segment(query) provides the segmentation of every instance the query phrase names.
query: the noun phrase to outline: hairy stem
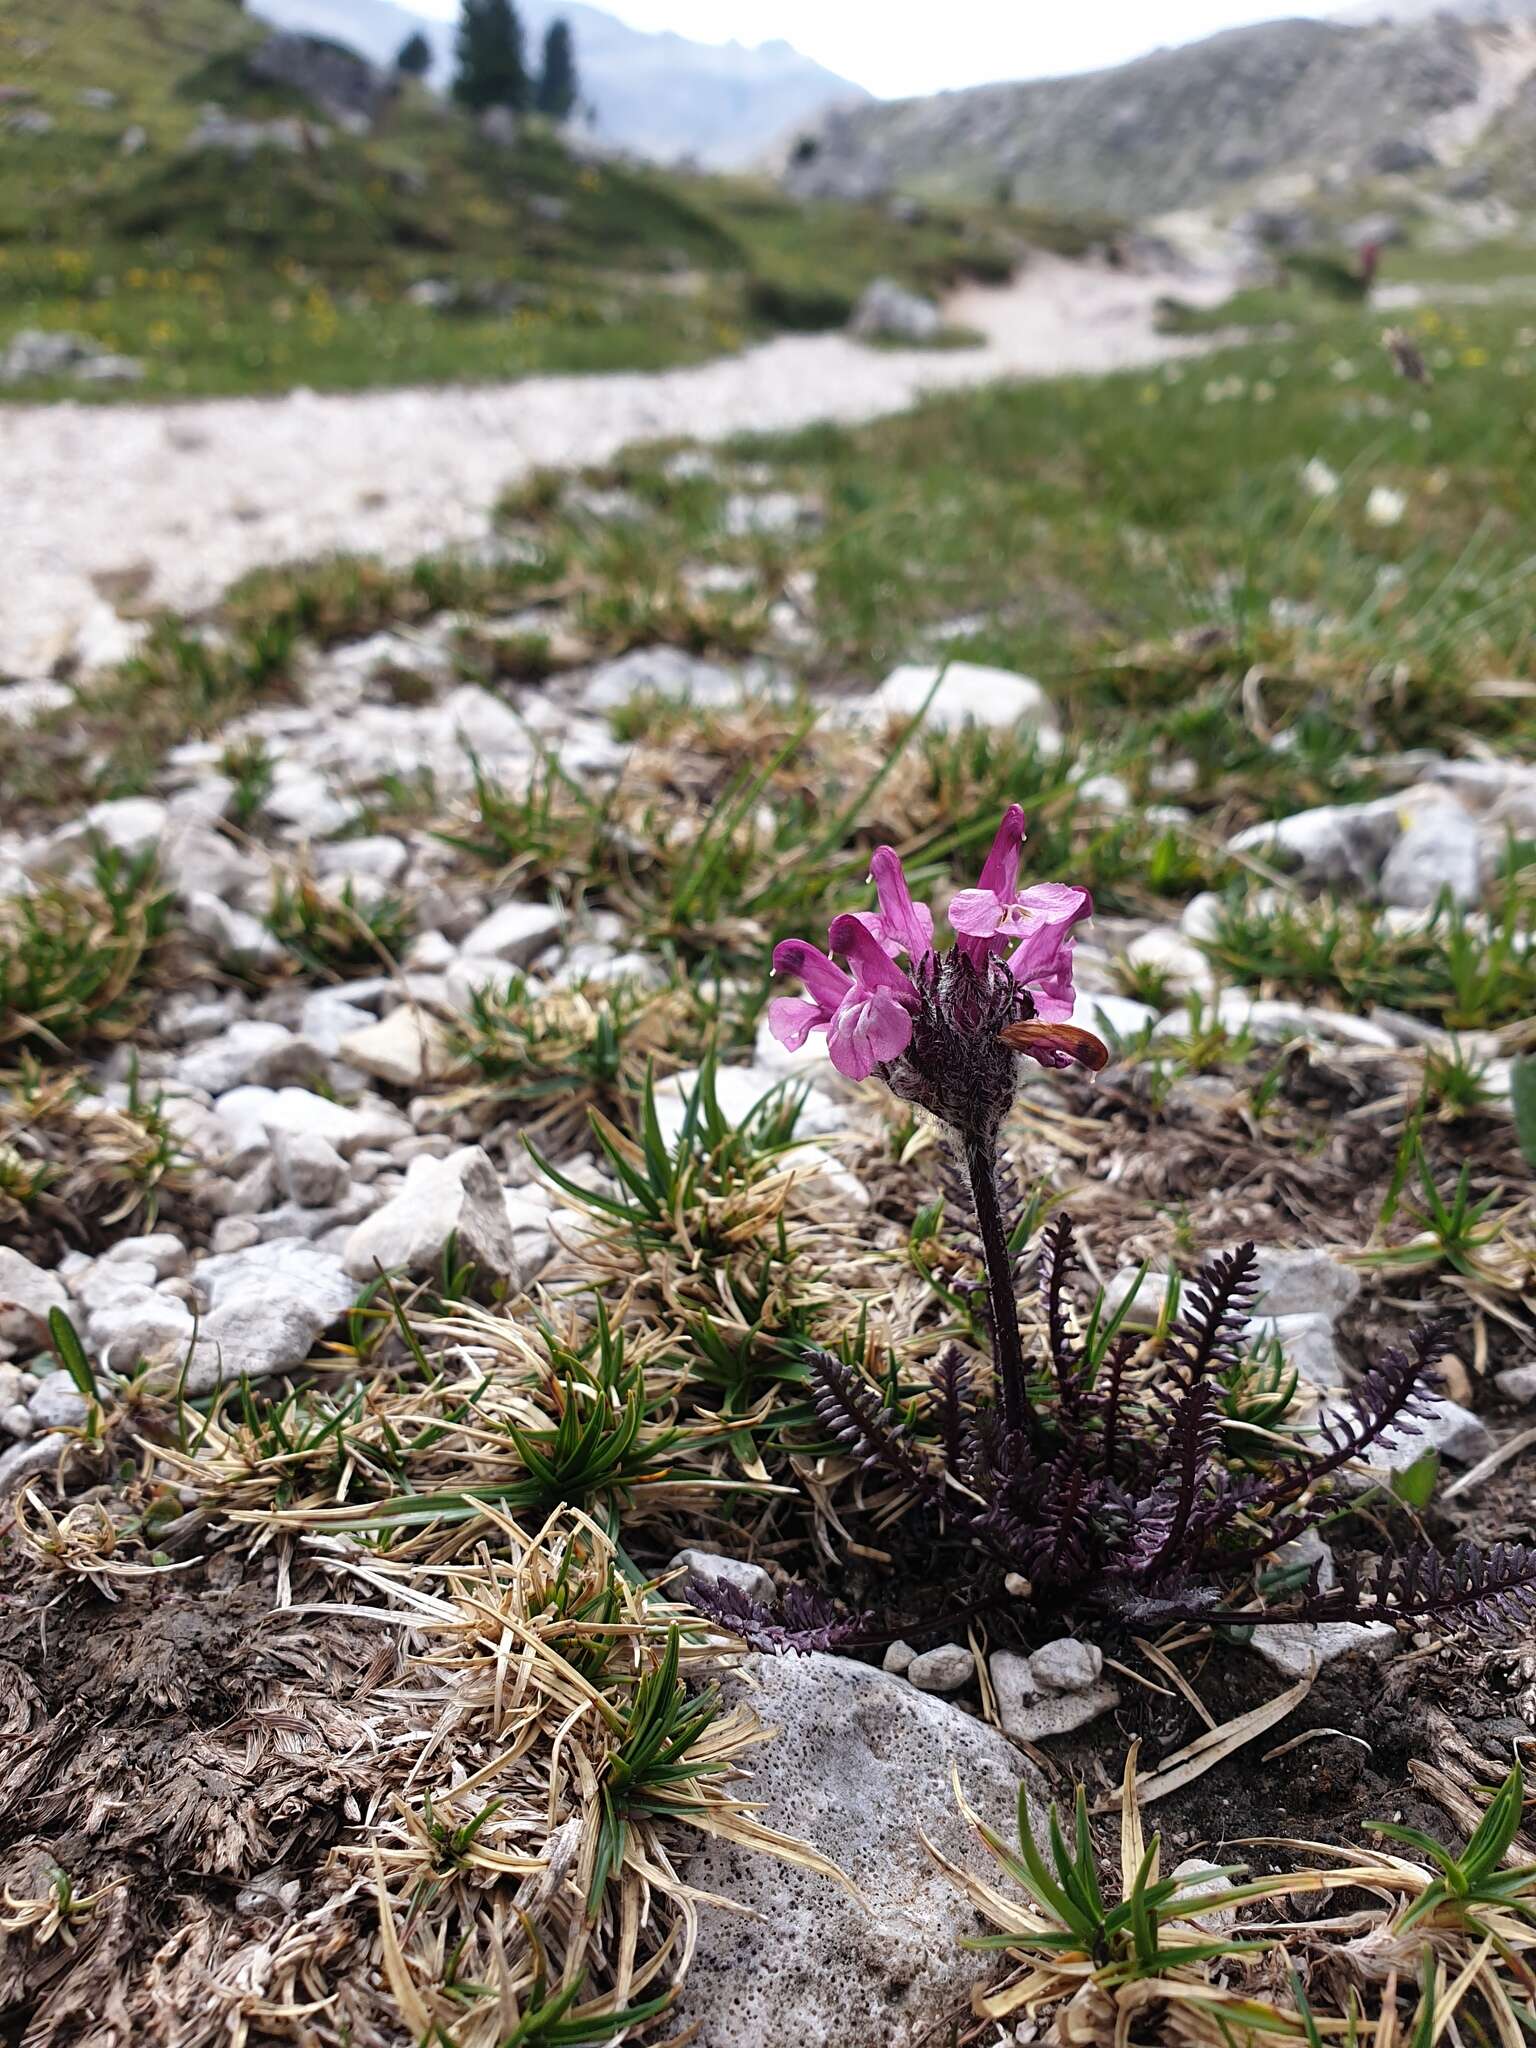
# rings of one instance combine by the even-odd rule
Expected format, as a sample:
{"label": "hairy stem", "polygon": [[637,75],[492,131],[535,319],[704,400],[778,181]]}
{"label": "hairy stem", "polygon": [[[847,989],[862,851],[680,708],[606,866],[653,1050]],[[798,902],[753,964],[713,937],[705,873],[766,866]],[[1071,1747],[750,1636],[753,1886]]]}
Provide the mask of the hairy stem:
{"label": "hairy stem", "polygon": [[1009,1430],[1022,1430],[1037,1442],[1041,1427],[1027,1398],[1025,1369],[1014,1287],[1013,1257],[1009,1247],[998,1182],[996,1138],[978,1133],[962,1133],[962,1145],[987,1278],[994,1364],[1000,1387],[1004,1420]]}

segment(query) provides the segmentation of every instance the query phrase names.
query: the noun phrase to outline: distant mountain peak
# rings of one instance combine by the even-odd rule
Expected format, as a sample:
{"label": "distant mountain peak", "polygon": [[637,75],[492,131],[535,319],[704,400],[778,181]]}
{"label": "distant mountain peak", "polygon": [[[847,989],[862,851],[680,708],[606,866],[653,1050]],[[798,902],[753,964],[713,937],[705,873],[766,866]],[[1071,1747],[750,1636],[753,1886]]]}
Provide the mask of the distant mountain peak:
{"label": "distant mountain peak", "polygon": [[[814,120],[829,106],[865,99],[864,89],[819,65],[779,37],[754,47],[735,41],[711,44],[693,41],[673,31],[640,31],[582,0],[518,0],[532,42],[557,15],[571,24],[583,100],[596,110],[595,133],[602,140],[661,162],[689,158],[711,168],[741,167],[757,159],[787,132]],[[445,84],[451,69],[454,23],[417,15],[394,0],[248,0],[253,12],[280,27],[305,30],[344,42],[378,63],[388,64],[411,33],[420,32],[434,51],[434,81]]]}

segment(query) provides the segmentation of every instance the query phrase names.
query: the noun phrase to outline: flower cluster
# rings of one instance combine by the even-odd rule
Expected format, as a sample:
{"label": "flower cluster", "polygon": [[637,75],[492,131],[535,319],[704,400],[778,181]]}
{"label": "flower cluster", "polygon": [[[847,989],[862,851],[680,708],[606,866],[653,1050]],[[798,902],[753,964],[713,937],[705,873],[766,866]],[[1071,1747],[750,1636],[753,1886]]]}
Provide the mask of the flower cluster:
{"label": "flower cluster", "polygon": [[783,1045],[797,1050],[815,1030],[825,1031],[830,1059],[841,1073],[856,1080],[878,1073],[896,1094],[927,1109],[957,1130],[993,1133],[1012,1100],[1021,1053],[1047,1067],[1102,1066],[1107,1055],[1100,1040],[1070,1023],[1074,1004],[1072,965],[1074,927],[1092,912],[1088,890],[1058,882],[1018,888],[1026,821],[1016,803],[1005,814],[976,886],[953,895],[947,913],[956,943],[944,952],[935,948],[933,912],[913,900],[900,860],[891,847],[879,847],[870,863],[879,908],[836,916],[829,927],[827,952],[803,940],[783,940],[773,951],[774,971],[799,976],[807,995],[777,998],[769,1007],[770,1028]]}

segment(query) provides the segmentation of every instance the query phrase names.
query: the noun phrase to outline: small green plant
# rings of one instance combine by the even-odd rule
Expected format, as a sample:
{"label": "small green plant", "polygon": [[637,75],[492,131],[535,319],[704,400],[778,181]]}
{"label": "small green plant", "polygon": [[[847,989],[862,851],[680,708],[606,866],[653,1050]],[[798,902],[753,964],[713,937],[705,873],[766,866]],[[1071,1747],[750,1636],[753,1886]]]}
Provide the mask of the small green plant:
{"label": "small green plant", "polygon": [[[1476,1201],[1471,1194],[1472,1165],[1464,1161],[1450,1196],[1442,1195],[1419,1134],[1413,1133],[1409,1156],[1409,1169],[1417,1174],[1423,1201],[1406,1205],[1403,1214],[1418,1228],[1409,1242],[1361,1254],[1362,1263],[1396,1270],[1427,1271],[1443,1264],[1465,1279],[1509,1285],[1520,1262],[1520,1253],[1509,1236],[1512,1217],[1497,1206],[1503,1191],[1497,1187]],[[1395,1211],[1398,1189],[1393,1189],[1391,1199]]]}
{"label": "small green plant", "polygon": [[[1026,1947],[1059,1957],[1081,1956],[1093,1962],[1093,1982],[1110,1989],[1223,1957],[1261,1952],[1269,1943],[1201,1936],[1190,1924],[1195,1914],[1208,1915],[1265,1895],[1273,1886],[1232,1887],[1228,1881],[1244,1867],[1235,1864],[1195,1877],[1158,1877],[1160,1838],[1154,1835],[1126,1876],[1119,1901],[1107,1904],[1099,1879],[1084,1786],[1076,1788],[1072,1840],[1066,1841],[1054,1804],[1048,1814],[1049,1864],[1035,1841],[1026,1787],[1018,1791],[1017,1854],[984,1823],[979,1830],[995,1856],[1036,1907],[1043,1924],[1030,1932]],[[1004,1932],[971,1940],[967,1945],[985,1950],[1025,1947],[1016,1933]],[[1213,1892],[1212,1876],[1222,1881]]]}
{"label": "small green plant", "polygon": [[1536,1173],[1536,1055],[1522,1054],[1511,1062],[1510,1086],[1518,1139],[1522,1155],[1527,1165]]}
{"label": "small green plant", "polygon": [[1486,1080],[1487,1062],[1469,1054],[1459,1040],[1453,1039],[1448,1049],[1431,1048],[1425,1055],[1422,1098],[1425,1108],[1433,1110],[1442,1121],[1452,1122],[1476,1115],[1490,1103],[1492,1092]]}
{"label": "small green plant", "polygon": [[1368,1821],[1372,1833],[1417,1850],[1438,1874],[1400,1913],[1394,1926],[1400,1934],[1420,1925],[1462,1928],[1479,1938],[1498,1938],[1487,1922],[1490,1915],[1510,1916],[1536,1925],[1536,1862],[1503,1867],[1522,1823],[1525,1794],[1523,1772],[1516,1764],[1496,1792],[1461,1854],[1452,1854],[1426,1832],[1396,1822]]}
{"label": "small green plant", "polygon": [[323,977],[340,977],[390,967],[409,940],[413,919],[406,903],[388,892],[370,900],[360,899],[350,879],[334,894],[325,890],[305,871],[277,883],[267,921],[270,931],[311,973]]}
{"label": "small green plant", "polygon": [[100,1401],[95,1373],[78,1333],[69,1317],[59,1307],[49,1310],[48,1325],[53,1348],[61,1366],[83,1399],[95,1408]]}
{"label": "small green plant", "polygon": [[654,1076],[648,1072],[638,1105],[638,1135],[628,1136],[596,1110],[590,1118],[593,1135],[618,1189],[612,1195],[588,1188],[561,1172],[530,1141],[529,1150],[544,1175],[578,1206],[607,1221],[641,1251],[666,1250],[685,1240],[693,1253],[705,1259],[729,1257],[752,1228],[752,1218],[777,1213],[777,1203],[764,1198],[763,1184],[794,1144],[806,1087],[780,1083],[735,1122],[724,1113],[718,1098],[716,1057],[709,1053],[685,1099],[681,1121],[670,1143],[662,1132]]}
{"label": "small green plant", "polygon": [[93,857],[91,882],[80,887],[54,881],[26,894],[0,899],[0,1046],[14,1044],[41,1057],[51,1057],[79,1042],[125,1035],[141,1015],[156,956],[170,925],[170,897],[158,884],[153,853],[130,859],[112,848],[98,847]]}
{"label": "small green plant", "polygon": [[1113,968],[1116,985],[1122,994],[1131,999],[1145,1004],[1161,1013],[1167,1013],[1173,1007],[1173,977],[1170,969],[1160,961],[1132,959],[1129,955],[1121,955],[1114,961]]}
{"label": "small green plant", "polygon": [[642,1675],[627,1706],[607,1711],[617,1739],[602,1774],[599,1789],[599,1821],[587,1899],[588,1914],[596,1914],[608,1884],[623,1865],[629,1826],[638,1815],[656,1819],[702,1810],[697,1788],[700,1777],[726,1767],[726,1761],[701,1752],[702,1740],[721,1709],[718,1688],[711,1687],[691,1696],[681,1683],[679,1669],[680,1639],[678,1629],[671,1627],[662,1659]]}
{"label": "small green plant", "polygon": [[103,1099],[81,1068],[43,1067],[35,1058],[24,1053],[14,1073],[0,1075],[0,1238],[31,1255],[53,1256],[67,1244],[102,1247],[114,1230],[131,1220],[150,1225],[163,1195],[184,1185],[188,1171],[159,1099],[146,1099],[140,1090],[136,1062],[130,1070],[127,1101],[120,1107]]}
{"label": "small green plant", "polygon": [[274,763],[263,739],[254,738],[233,743],[226,747],[220,759],[220,771],[230,779],[234,787],[227,814],[233,823],[242,830],[250,829],[273,785]]}
{"label": "small green plant", "polygon": [[527,976],[513,970],[505,980],[475,990],[468,1013],[451,1028],[453,1051],[484,1081],[486,1093],[496,1101],[523,1104],[545,1134],[569,1132],[594,1106],[612,1112],[626,1093],[641,1087],[649,1064],[661,1058],[679,1062],[700,1048],[705,1022],[693,984],[678,982],[658,989],[634,977],[579,982],[543,991],[531,987]]}
{"label": "small green plant", "polygon": [[1378,1004],[1433,1019],[1454,1030],[1487,1028],[1530,1015],[1536,1004],[1536,928],[1529,889],[1509,889],[1498,917],[1485,925],[1445,900],[1418,925],[1408,930],[1392,929],[1373,911],[1337,903],[1272,905],[1239,894],[1226,897],[1213,937],[1202,948],[1227,978],[1243,985],[1261,985],[1306,997],[1330,997],[1354,1011]]}
{"label": "small green plant", "polygon": [[590,798],[548,750],[540,749],[532,772],[509,788],[493,778],[470,749],[471,789],[466,812],[434,833],[446,845],[501,873],[508,882],[524,889],[534,882],[574,889],[601,868],[600,854],[608,833],[605,805]]}

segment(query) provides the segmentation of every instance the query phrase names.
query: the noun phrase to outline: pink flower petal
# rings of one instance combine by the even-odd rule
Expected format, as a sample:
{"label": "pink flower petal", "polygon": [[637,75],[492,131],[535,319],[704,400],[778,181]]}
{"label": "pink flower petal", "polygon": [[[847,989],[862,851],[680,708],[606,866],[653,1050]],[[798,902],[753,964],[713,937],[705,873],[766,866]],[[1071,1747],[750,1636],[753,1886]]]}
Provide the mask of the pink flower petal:
{"label": "pink flower petal", "polygon": [[804,982],[810,995],[824,1012],[831,1014],[852,986],[851,978],[818,948],[804,940],[791,939],[780,942],[774,949],[772,963],[774,973],[794,974]]}
{"label": "pink flower petal", "polygon": [[913,1020],[902,1002],[885,988],[852,994],[839,1009],[828,1030],[828,1052],[836,1069],[850,1079],[866,1079],[881,1062],[894,1058],[909,1044]]}
{"label": "pink flower petal", "polygon": [[849,959],[860,992],[884,987],[902,1000],[916,1003],[916,991],[908,977],[887,954],[876,937],[856,915],[844,914],[834,919],[829,930],[829,946]]}
{"label": "pink flower petal", "polygon": [[889,953],[906,951],[915,962],[932,950],[933,916],[927,906],[913,903],[902,863],[892,847],[882,846],[876,849],[871,861],[871,873],[876,885],[880,908],[878,937]]}
{"label": "pink flower petal", "polygon": [[1025,838],[1025,819],[1022,807],[1015,803],[1006,810],[980,875],[978,888],[991,892],[1005,901],[1011,900],[1016,890],[1021,851]]}
{"label": "pink flower petal", "polygon": [[1017,906],[1031,917],[1038,917],[1052,924],[1078,922],[1092,913],[1092,898],[1088,891],[1078,886],[1055,882],[1034,885],[1018,894]]}
{"label": "pink flower petal", "polygon": [[1002,920],[1004,905],[991,889],[977,888],[958,892],[950,901],[947,914],[952,928],[962,936],[984,939],[996,934]]}
{"label": "pink flower petal", "polygon": [[811,1031],[829,1022],[828,1014],[817,1003],[803,998],[779,997],[769,1003],[767,1011],[770,1031],[777,1041],[791,1051],[798,1050],[805,1042]]}
{"label": "pink flower petal", "polygon": [[1073,940],[1058,927],[1042,926],[1029,935],[1009,959],[1008,966],[1015,979],[1031,993],[1036,1016],[1050,1021],[1065,1021],[1070,1018],[1074,1005]]}

